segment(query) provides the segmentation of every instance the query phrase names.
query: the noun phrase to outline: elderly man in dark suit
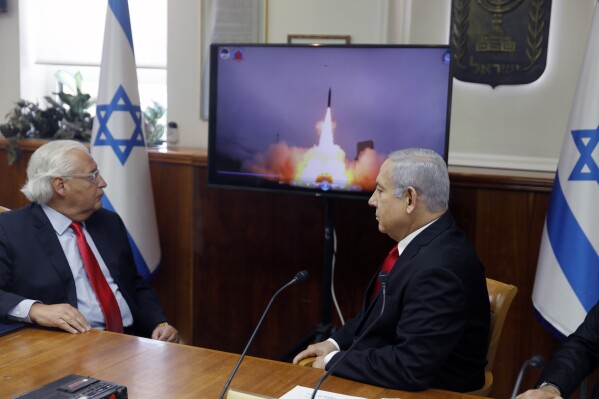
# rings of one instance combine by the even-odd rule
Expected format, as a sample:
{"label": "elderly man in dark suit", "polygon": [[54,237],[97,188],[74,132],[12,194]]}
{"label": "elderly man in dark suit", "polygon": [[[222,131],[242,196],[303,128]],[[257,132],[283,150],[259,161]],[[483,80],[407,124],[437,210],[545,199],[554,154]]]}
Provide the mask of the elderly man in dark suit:
{"label": "elderly man in dark suit", "polygon": [[31,157],[27,170],[27,181],[22,191],[32,203],[20,209],[0,214],[0,318],[36,323],[43,326],[60,328],[71,333],[87,332],[91,327],[146,336],[165,341],[178,342],[178,331],[170,325],[154,291],[137,272],[123,222],[118,215],[101,207],[101,200],[106,184],[86,147],[79,142],[65,140],[50,142],[40,147]]}
{"label": "elderly man in dark suit", "polygon": [[[433,151],[421,149],[408,149],[392,153],[382,166],[378,175],[376,189],[368,203],[375,208],[379,230],[398,242],[381,268],[388,273],[385,307],[381,317],[382,295],[377,285],[377,272],[366,292],[363,311],[335,332],[330,339],[311,345],[295,357],[294,364],[309,356],[317,356],[313,366],[328,369],[335,364],[334,375],[380,386],[411,391],[435,388],[464,392],[478,389],[483,386],[489,335],[490,307],[483,268],[465,234],[456,226],[453,218],[448,212],[449,182],[447,167],[443,159]],[[354,349],[339,361],[340,357],[356,339],[360,339]]]}

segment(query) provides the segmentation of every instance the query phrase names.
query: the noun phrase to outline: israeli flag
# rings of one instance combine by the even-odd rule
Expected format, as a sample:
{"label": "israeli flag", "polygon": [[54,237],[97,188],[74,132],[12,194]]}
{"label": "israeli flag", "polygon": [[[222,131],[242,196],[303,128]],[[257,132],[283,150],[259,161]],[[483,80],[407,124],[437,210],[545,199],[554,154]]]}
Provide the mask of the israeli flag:
{"label": "israeli flag", "polygon": [[91,153],[107,183],[103,200],[103,207],[119,213],[125,224],[139,273],[146,279],[159,267],[161,257],[149,169],[149,164],[142,127],[142,114],[140,103],[132,34],[127,0],[109,0],[106,21],[96,114],[92,131],[91,146]]}
{"label": "israeli flag", "polygon": [[558,336],[568,336],[581,324],[587,313],[599,300],[599,105],[599,6],[595,3],[594,17],[580,76],[561,153],[543,233],[532,298],[534,308],[540,316]]}

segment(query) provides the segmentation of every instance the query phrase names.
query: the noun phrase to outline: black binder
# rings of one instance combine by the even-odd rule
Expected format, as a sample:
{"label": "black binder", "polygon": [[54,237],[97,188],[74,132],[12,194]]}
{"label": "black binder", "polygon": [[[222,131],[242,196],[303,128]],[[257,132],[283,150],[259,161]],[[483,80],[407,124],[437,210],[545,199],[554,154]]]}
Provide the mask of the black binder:
{"label": "black binder", "polygon": [[118,384],[89,377],[80,376],[80,375],[71,374],[67,376],[15,397],[12,399],[76,399],[80,398],[93,399],[128,399],[127,387]]}

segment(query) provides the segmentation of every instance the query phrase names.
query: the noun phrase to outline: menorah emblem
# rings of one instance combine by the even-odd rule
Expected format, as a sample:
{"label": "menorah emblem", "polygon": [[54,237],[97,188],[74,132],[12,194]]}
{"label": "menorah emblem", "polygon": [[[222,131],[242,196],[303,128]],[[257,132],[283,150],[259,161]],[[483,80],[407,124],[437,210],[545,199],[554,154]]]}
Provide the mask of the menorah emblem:
{"label": "menorah emblem", "polygon": [[502,28],[504,15],[516,9],[524,0],[477,0],[481,8],[492,15],[492,29],[490,34],[481,36],[476,45],[476,51],[489,51],[512,52],[516,52],[516,44],[509,35],[505,35]]}

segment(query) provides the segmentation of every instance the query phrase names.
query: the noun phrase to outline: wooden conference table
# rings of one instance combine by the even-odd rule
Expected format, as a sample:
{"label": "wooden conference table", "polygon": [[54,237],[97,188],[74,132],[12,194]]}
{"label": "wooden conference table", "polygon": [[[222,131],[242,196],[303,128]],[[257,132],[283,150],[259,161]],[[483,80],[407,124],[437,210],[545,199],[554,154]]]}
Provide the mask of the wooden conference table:
{"label": "wooden conference table", "polygon": [[[223,386],[239,356],[235,354],[184,345],[166,343],[114,333],[94,330],[78,335],[27,327],[0,338],[0,398],[9,398],[69,374],[78,374],[111,381],[127,386],[130,399],[168,398],[199,398],[203,399],[218,398]],[[322,370],[259,358],[246,357],[231,384],[231,388],[275,397],[279,397],[297,385],[313,387],[322,375]],[[323,390],[375,399],[384,398],[423,399],[433,398],[440,399],[476,398],[468,395],[438,390],[429,390],[417,393],[389,390],[332,376],[322,386]]]}

